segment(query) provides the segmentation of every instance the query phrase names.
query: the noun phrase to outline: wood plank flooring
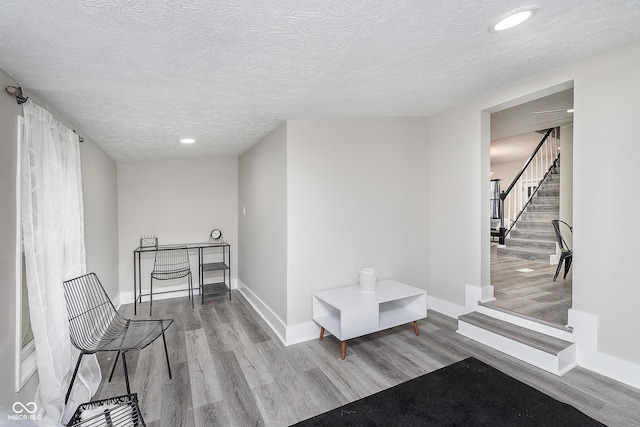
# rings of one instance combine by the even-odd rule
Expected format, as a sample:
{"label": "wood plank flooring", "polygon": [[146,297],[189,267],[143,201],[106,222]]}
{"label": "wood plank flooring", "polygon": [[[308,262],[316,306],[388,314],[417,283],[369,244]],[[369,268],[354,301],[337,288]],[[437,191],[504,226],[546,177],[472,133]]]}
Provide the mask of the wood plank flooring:
{"label": "wood plank flooring", "polygon": [[[609,425],[624,426],[640,426],[640,391],[580,368],[575,369],[563,377],[558,377],[526,364],[457,334],[455,319],[430,311],[427,318],[419,322],[420,336],[415,336],[412,323],[349,341],[346,360],[340,360],[340,343],[331,335],[285,348],[237,290],[233,292],[233,301],[223,296],[212,298],[192,309],[188,298],[154,301],[154,318],[173,318],[176,322],[166,331],[173,378],[169,380],[161,339],[139,352],[131,352],[127,357],[133,393],[137,391],[144,419],[150,427],[169,426],[286,426],[471,356],[475,357]],[[125,393],[122,365],[118,366],[112,382],[106,383],[114,354],[99,354],[104,379],[95,399],[117,396]],[[123,314],[132,318],[132,305],[121,307]],[[138,311],[138,318],[149,318],[145,308]]]}
{"label": "wood plank flooring", "polygon": [[[565,279],[561,278],[565,271],[563,269],[559,275],[556,282],[552,280],[557,266],[541,262],[515,259],[497,258],[496,253],[497,244],[492,243],[491,250],[491,283],[494,287],[494,296],[497,300],[487,305],[491,305],[545,322],[561,326],[568,325],[568,311],[572,304],[572,268]],[[517,271],[523,269],[534,270],[526,272]]]}

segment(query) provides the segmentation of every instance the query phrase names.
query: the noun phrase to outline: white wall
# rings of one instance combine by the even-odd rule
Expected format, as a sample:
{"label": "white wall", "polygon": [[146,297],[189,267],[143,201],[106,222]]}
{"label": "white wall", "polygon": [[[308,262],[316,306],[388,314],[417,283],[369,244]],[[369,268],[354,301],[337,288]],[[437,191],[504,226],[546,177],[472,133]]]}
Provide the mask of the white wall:
{"label": "white wall", "polygon": [[640,319],[637,315],[640,290],[638,275],[632,267],[637,261],[639,254],[640,223],[635,218],[640,209],[640,202],[637,196],[637,184],[640,180],[639,154],[640,128],[637,121],[640,116],[640,41],[577,64],[572,70],[576,76],[575,81],[573,166],[574,170],[574,268],[573,273],[574,307],[600,317],[599,350],[640,365],[640,341],[634,338],[640,329]]}
{"label": "white wall", "polygon": [[312,291],[357,284],[357,270],[362,267],[373,267],[379,271],[379,278],[392,278],[427,290],[429,262],[427,255],[428,224],[427,188],[426,183],[428,163],[426,150],[427,122],[425,118],[310,120],[288,120],[287,160],[288,274],[287,324],[292,325],[311,320]]}
{"label": "white wall", "polygon": [[[208,242],[211,229],[218,228],[223,232],[225,241],[231,244],[231,273],[233,279],[237,278],[238,180],[238,162],[236,157],[218,157],[198,160],[124,163],[118,164],[119,285],[123,303],[133,302],[133,251],[138,245],[141,235],[156,235],[160,244]],[[197,279],[197,253],[193,253],[191,260],[195,283]],[[143,267],[151,268],[154,258],[143,257]],[[143,289],[148,289],[149,277],[143,269]]]}
{"label": "white wall", "polygon": [[[560,171],[560,195],[559,218],[569,224],[573,225],[573,134],[573,126],[561,128],[561,153],[560,162],[561,166]],[[573,248],[573,235],[564,228],[562,230],[563,236],[570,247]]]}
{"label": "white wall", "polygon": [[119,295],[118,275],[118,211],[117,188],[117,164],[90,140],[87,137],[80,147],[82,167],[82,176],[85,228],[86,262],[87,272],[96,272],[109,296],[118,303],[117,299]]}
{"label": "white wall", "polygon": [[[488,134],[485,142],[486,150],[483,155],[481,136],[483,118],[478,104],[469,104],[440,113],[429,118],[429,187],[428,191],[430,208],[428,220],[429,234],[429,270],[430,296],[463,306],[465,302],[465,285],[480,286],[489,284],[483,281],[482,262],[482,246],[489,247],[489,154]],[[485,156],[486,164],[481,161]]]}
{"label": "white wall", "polygon": [[239,214],[238,277],[243,284],[278,316],[281,323],[286,324],[287,318],[287,155],[287,126],[285,122],[240,156],[238,164]]}
{"label": "white wall", "polygon": [[[477,244],[485,232],[479,223],[489,220],[478,199],[484,192],[478,191],[478,181],[487,181],[479,164],[480,150],[489,150],[480,123],[480,112],[511,101],[574,80],[573,208],[574,230],[573,309],[599,317],[598,351],[614,358],[640,364],[640,342],[633,338],[640,327],[640,319],[637,315],[637,303],[640,299],[637,273],[631,267],[638,254],[637,242],[640,235],[640,223],[627,216],[621,221],[617,212],[636,213],[640,206],[637,197],[627,197],[638,192],[635,188],[640,176],[636,154],[640,133],[637,120],[640,115],[640,81],[636,78],[640,72],[640,41],[626,46],[524,81],[510,87],[472,100],[465,104],[430,117],[429,159],[430,173],[430,205],[449,197],[450,201],[441,210],[432,207],[429,218],[430,240],[430,276],[432,292],[460,305],[465,284],[477,285],[481,281],[478,263],[489,246]],[[457,224],[453,238],[446,232],[445,223]],[[447,187],[438,185],[437,178],[447,172]]]}
{"label": "white wall", "polygon": [[521,169],[527,158],[506,162],[496,163],[492,163],[491,166],[492,175],[490,175],[491,179],[500,179],[500,190],[505,191],[511,183],[513,179]]}

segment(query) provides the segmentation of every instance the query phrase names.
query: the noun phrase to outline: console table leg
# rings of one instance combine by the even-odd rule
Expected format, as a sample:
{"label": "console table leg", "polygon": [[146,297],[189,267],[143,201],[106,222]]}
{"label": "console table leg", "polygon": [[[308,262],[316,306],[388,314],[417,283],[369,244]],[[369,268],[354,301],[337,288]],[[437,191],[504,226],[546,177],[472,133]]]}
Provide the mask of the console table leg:
{"label": "console table leg", "polygon": [[417,321],[413,321],[413,324],[416,337],[417,336],[419,336],[419,332],[418,325]]}
{"label": "console table leg", "polygon": [[346,356],[346,341],[341,341],[341,359],[344,360]]}
{"label": "console table leg", "polygon": [[324,334],[325,330],[324,327],[321,327],[320,335],[319,340],[321,340],[322,342]]}

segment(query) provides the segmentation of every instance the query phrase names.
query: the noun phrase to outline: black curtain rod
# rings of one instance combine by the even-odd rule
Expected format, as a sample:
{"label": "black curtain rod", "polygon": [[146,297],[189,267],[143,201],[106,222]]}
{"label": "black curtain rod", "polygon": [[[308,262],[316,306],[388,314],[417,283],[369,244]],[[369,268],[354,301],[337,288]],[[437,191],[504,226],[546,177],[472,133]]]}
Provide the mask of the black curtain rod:
{"label": "black curtain rod", "polygon": [[[16,97],[16,101],[18,105],[20,105],[24,103],[28,100],[28,97],[24,97],[22,91],[21,87],[11,86],[7,86],[6,88],[6,92],[10,95]],[[84,138],[81,136],[79,136],[79,142],[82,143],[84,142]],[[73,132],[77,134],[77,133],[74,129]]]}
{"label": "black curtain rod", "polygon": [[[85,142],[84,141],[84,138],[82,136],[78,136],[80,144],[81,143]],[[73,130],[73,132],[77,134],[76,130]]]}
{"label": "black curtain rod", "polygon": [[6,91],[9,95],[17,97],[16,98],[16,100],[19,105],[25,103],[28,99],[28,97],[24,97],[22,91],[21,87],[10,86],[6,86]]}

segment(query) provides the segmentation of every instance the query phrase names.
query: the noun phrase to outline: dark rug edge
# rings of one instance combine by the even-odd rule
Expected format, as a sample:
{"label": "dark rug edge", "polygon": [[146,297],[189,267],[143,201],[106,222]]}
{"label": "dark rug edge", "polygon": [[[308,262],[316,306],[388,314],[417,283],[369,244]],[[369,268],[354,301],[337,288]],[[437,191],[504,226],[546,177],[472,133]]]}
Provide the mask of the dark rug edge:
{"label": "dark rug edge", "polygon": [[[294,426],[357,425],[493,425],[531,425],[600,426],[604,425],[573,406],[558,400],[474,357],[469,357],[433,371],[296,423]],[[449,391],[449,383],[457,381]],[[431,386],[424,389],[420,385]],[[487,387],[487,380],[492,384]],[[461,397],[466,393],[466,399]]]}

